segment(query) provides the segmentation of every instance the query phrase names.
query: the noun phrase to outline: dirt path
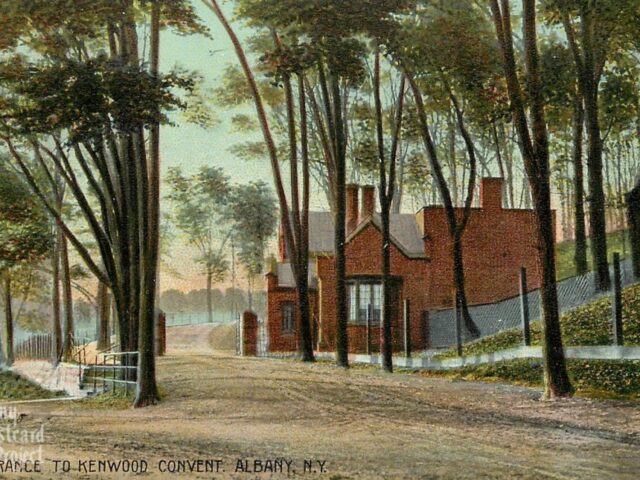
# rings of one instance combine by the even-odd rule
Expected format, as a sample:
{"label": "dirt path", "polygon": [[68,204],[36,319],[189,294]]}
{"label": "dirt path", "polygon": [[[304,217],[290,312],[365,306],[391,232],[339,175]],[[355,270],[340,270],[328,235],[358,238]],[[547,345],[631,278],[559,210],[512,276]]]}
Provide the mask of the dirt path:
{"label": "dirt path", "polygon": [[[387,375],[371,370],[343,371],[326,364],[306,365],[289,361],[211,356],[171,355],[159,361],[159,377],[167,396],[159,406],[140,410],[94,412],[64,403],[21,406],[23,427],[35,428],[44,423],[46,471],[40,478],[129,478],[122,474],[78,474],[78,460],[101,459],[145,459],[149,464],[146,478],[230,478],[251,480],[257,478],[383,479],[488,478],[594,478],[637,478],[640,471],[640,410],[637,403],[592,401],[577,399],[555,403],[539,403],[537,390],[499,385],[425,378],[414,375]],[[235,472],[238,460],[263,461],[281,457],[292,459],[296,475],[278,474]],[[159,471],[170,460],[220,459],[225,472],[164,474]],[[325,460],[326,473],[302,473],[304,459]],[[52,459],[72,460],[72,473],[53,475]]]}

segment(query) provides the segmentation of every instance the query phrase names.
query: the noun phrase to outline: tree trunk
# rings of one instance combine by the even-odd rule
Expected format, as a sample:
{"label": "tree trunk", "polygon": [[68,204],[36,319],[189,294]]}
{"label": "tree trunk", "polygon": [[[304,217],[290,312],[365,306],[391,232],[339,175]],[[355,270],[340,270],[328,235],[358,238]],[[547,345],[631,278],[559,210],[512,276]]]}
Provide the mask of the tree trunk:
{"label": "tree trunk", "polygon": [[309,258],[309,213],[310,191],[309,165],[308,134],[305,80],[301,73],[298,77],[298,93],[299,97],[302,174],[302,206],[300,214],[300,229],[298,242],[300,273],[296,283],[297,289],[301,327],[302,360],[309,362],[315,361],[313,346],[312,319],[309,297],[308,272]]}
{"label": "tree trunk", "polygon": [[551,398],[571,395],[572,387],[566,369],[566,365],[562,343],[557,295],[555,253],[555,241],[553,233],[553,219],[551,211],[550,193],[548,183],[541,182],[532,185],[532,192],[536,207],[535,213],[537,225],[539,253],[539,266],[541,274],[541,296],[543,337],[543,359],[545,366],[545,388],[544,397]]}
{"label": "tree trunk", "polygon": [[575,241],[574,262],[577,275],[582,275],[588,272],[586,233],[584,199],[584,176],[582,148],[583,147],[584,115],[584,109],[582,99],[578,93],[574,100],[573,141],[573,156],[572,154],[574,173],[574,229]]}
{"label": "tree trunk", "polygon": [[555,244],[553,218],[551,207],[548,135],[546,128],[538,54],[536,16],[536,0],[523,0],[523,33],[526,70],[532,128],[530,130],[521,86],[516,64],[511,27],[510,9],[508,0],[491,0],[491,9],[498,41],[501,51],[505,78],[514,122],[520,142],[520,146],[535,206],[534,210],[538,244],[538,262],[541,278],[541,302],[543,334],[543,360],[544,368],[545,398],[554,398],[572,395],[572,388],[567,374],[563,348],[558,307],[555,260]]}
{"label": "tree trunk", "polygon": [[[138,367],[137,390],[133,406],[137,408],[155,404],[160,399],[156,380],[155,347],[156,315],[156,287],[158,268],[159,231],[160,145],[160,124],[156,123],[151,126],[150,137],[150,159],[148,167],[144,147],[144,134],[141,128],[137,138],[140,143],[137,154],[140,160],[139,177],[139,208],[141,227],[139,233],[139,242],[141,253],[141,280],[138,346]],[[160,2],[157,0],[152,3],[150,57],[150,74],[157,82],[159,75],[160,33]]]}
{"label": "tree trunk", "polygon": [[213,310],[212,287],[212,272],[207,270],[206,282],[207,304],[208,323],[213,323]]}
{"label": "tree trunk", "polygon": [[313,341],[311,329],[311,315],[309,298],[308,279],[308,268],[302,268],[302,272],[296,286],[296,291],[298,303],[298,308],[300,335],[299,340],[300,348],[302,356],[302,360],[306,362],[311,362],[315,361],[315,357],[313,353]]}
{"label": "tree trunk", "polygon": [[[382,237],[382,292],[381,347],[382,365],[384,370],[389,373],[393,372],[393,340],[392,335],[393,307],[392,302],[391,253],[390,214],[396,188],[396,164],[401,136],[401,131],[405,92],[406,77],[402,75],[395,111],[395,116],[392,131],[393,136],[388,163],[385,159],[386,152],[384,145],[384,124],[382,104],[380,92],[381,82],[380,59],[380,51],[378,46],[375,55],[374,78],[373,82],[374,90],[376,132],[377,139],[379,175],[379,195],[381,207]],[[387,162],[389,171],[387,177]]]}
{"label": "tree trunk", "polygon": [[452,235],[453,278],[455,287],[457,304],[461,310],[464,326],[472,339],[478,338],[481,333],[471,316],[469,310],[465,284],[462,239],[462,232],[458,233],[457,232]]}
{"label": "tree trunk", "polygon": [[456,297],[461,303],[465,325],[471,336],[478,338],[480,333],[469,312],[464,284],[464,276],[461,239],[469,218],[475,184],[476,170],[476,162],[473,143],[464,123],[463,116],[455,96],[451,93],[451,98],[455,108],[459,129],[465,141],[470,161],[471,169],[462,219],[458,219],[450,190],[442,172],[442,167],[438,159],[437,151],[429,130],[426,118],[424,102],[419,88],[415,80],[409,76],[409,82],[413,91],[421,132],[436,184],[444,204],[452,247],[453,274],[457,292]]}
{"label": "tree trunk", "polygon": [[391,247],[390,226],[389,207],[388,202],[383,202],[387,205],[383,205],[381,210],[382,230],[382,257],[383,261],[382,282],[383,306],[381,341],[381,352],[383,369],[389,373],[393,372],[393,362],[392,319],[392,300],[391,295],[392,291],[391,278]]}
{"label": "tree trunk", "polygon": [[631,253],[634,276],[640,279],[640,179],[631,191],[626,194],[627,216],[629,226],[630,244]]}
{"label": "tree trunk", "polygon": [[13,324],[12,303],[11,280],[11,276],[9,272],[5,272],[4,277],[4,300],[5,312],[3,341],[5,364],[10,367],[14,361],[14,337]]}
{"label": "tree trunk", "polygon": [[56,236],[51,260],[52,264],[52,323],[53,344],[52,361],[56,365],[62,357],[62,339],[61,316],[60,291],[60,246],[63,240],[63,231],[56,225]]}
{"label": "tree trunk", "polygon": [[64,323],[63,359],[70,360],[73,354],[74,330],[73,307],[71,280],[70,268],[67,241],[63,235],[60,247],[61,273],[63,301]]}
{"label": "tree trunk", "polygon": [[99,281],[97,294],[98,308],[98,326],[97,349],[99,351],[107,350],[110,346],[110,337],[109,324],[111,305],[111,297],[107,286],[103,283]]}
{"label": "tree trunk", "polygon": [[607,256],[606,222],[605,213],[605,198],[603,186],[602,165],[602,146],[600,136],[600,131],[597,118],[597,107],[590,105],[593,101],[587,100],[587,112],[595,110],[595,112],[587,113],[587,120],[589,136],[589,152],[587,161],[588,169],[588,178],[590,202],[589,219],[590,223],[591,255],[596,274],[596,289],[603,291],[608,290],[610,286],[610,280]]}
{"label": "tree trunk", "polygon": [[587,9],[582,12],[581,30],[584,55],[584,66],[582,74],[582,83],[585,105],[585,113],[588,137],[588,155],[587,159],[590,206],[589,216],[591,244],[591,254],[596,275],[596,289],[603,291],[610,290],[610,279],[607,258],[607,246],[605,208],[605,197],[603,183],[602,141],[599,118],[598,93],[598,83],[594,55],[594,47],[592,43],[594,38],[593,9]]}
{"label": "tree trunk", "polygon": [[[285,242],[290,250],[289,257],[293,264],[294,258],[293,252],[295,241],[293,231],[290,221],[288,202],[284,188],[277,150],[272,134],[262,98],[250,66],[239,39],[221,9],[217,0],[205,0],[205,5],[213,11],[223,27],[232,43],[245,77],[255,105],[256,111],[269,156],[275,189],[279,204],[281,224],[284,232]],[[296,278],[301,277],[298,271]],[[311,349],[311,358],[313,358],[313,353]]]}
{"label": "tree trunk", "polygon": [[334,245],[335,253],[336,297],[337,329],[337,364],[347,369],[349,365],[348,354],[349,349],[348,342],[348,316],[346,297],[346,258],[345,254],[346,226],[346,159],[344,145],[344,127],[342,113],[342,105],[338,78],[333,74],[331,79],[333,102],[333,110],[335,114],[334,123],[336,183],[336,211],[334,215],[335,229],[335,241]]}

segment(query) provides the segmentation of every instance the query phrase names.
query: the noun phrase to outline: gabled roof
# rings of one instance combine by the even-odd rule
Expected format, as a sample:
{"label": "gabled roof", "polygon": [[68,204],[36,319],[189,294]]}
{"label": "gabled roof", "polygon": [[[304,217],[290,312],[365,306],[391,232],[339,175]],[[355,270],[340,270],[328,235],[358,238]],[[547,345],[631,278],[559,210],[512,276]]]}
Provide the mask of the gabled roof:
{"label": "gabled roof", "polygon": [[[422,234],[414,214],[391,214],[390,221],[390,232],[392,241],[408,258],[426,258]],[[309,219],[309,250],[311,254],[334,253],[334,218],[332,212],[310,212]],[[358,235],[366,226],[371,224],[380,230],[382,225],[380,215],[376,213],[361,223],[347,238],[347,243]]]}
{"label": "gabled roof", "polygon": [[[295,288],[296,285],[291,265],[289,262],[277,264],[277,272],[278,286],[286,288]],[[315,289],[317,288],[316,269],[316,262],[308,262],[308,276],[309,288]]]}

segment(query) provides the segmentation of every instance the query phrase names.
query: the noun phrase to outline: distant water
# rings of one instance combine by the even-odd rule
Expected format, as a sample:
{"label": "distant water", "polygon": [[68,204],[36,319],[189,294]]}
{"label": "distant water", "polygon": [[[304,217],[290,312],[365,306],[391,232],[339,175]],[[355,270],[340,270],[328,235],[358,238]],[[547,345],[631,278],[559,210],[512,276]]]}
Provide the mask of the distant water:
{"label": "distant water", "polygon": [[[167,326],[192,325],[208,323],[208,312],[179,312],[177,313],[167,313]],[[86,321],[76,325],[75,332],[76,338],[80,338],[92,341],[96,339],[96,331],[95,326]],[[234,312],[224,311],[215,311],[213,314],[213,323],[218,324],[229,324],[235,322],[240,314],[239,312],[234,319]],[[14,327],[14,344],[17,344],[25,340],[30,336],[36,333],[50,333],[48,332],[32,332],[23,330],[17,323]],[[0,338],[2,336],[0,331]]]}
{"label": "distant water", "polygon": [[[167,313],[167,326],[192,325],[209,323],[208,312],[179,312],[175,313]],[[218,324],[226,324],[233,323],[237,320],[239,313],[235,316],[234,316],[233,312],[223,311],[213,311],[213,323]]]}

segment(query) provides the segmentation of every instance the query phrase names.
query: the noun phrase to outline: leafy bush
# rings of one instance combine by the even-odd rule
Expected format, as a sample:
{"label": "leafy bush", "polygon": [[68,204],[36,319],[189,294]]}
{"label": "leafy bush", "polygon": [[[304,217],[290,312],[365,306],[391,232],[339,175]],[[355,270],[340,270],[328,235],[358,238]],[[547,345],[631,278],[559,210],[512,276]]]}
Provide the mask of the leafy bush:
{"label": "leafy bush", "polygon": [[[607,297],[582,306],[566,313],[561,318],[561,324],[564,346],[612,345],[611,308],[611,299]],[[634,285],[623,290],[623,329],[625,345],[640,345],[640,285]],[[492,336],[475,341],[463,346],[463,355],[475,355],[494,352],[522,345],[522,333],[520,329],[513,329],[504,331]],[[542,345],[541,322],[532,322],[531,328],[532,345]],[[457,355],[455,348],[451,348],[439,354],[435,358],[451,358]]]}

